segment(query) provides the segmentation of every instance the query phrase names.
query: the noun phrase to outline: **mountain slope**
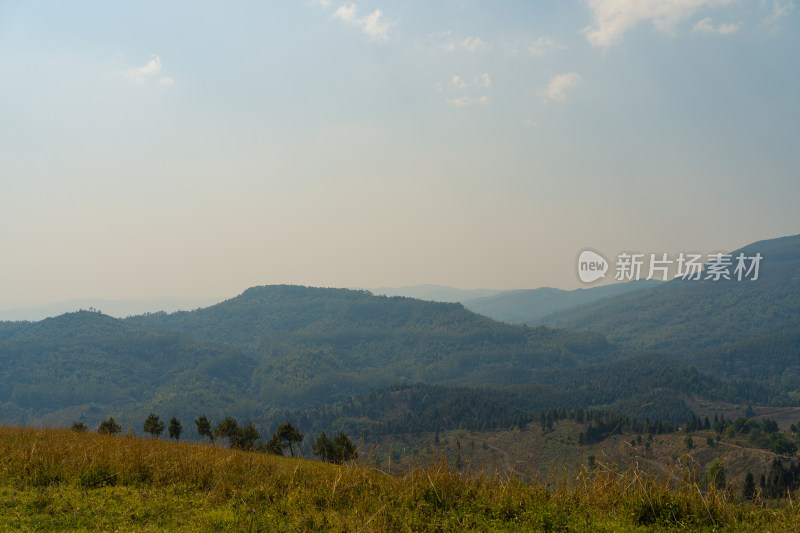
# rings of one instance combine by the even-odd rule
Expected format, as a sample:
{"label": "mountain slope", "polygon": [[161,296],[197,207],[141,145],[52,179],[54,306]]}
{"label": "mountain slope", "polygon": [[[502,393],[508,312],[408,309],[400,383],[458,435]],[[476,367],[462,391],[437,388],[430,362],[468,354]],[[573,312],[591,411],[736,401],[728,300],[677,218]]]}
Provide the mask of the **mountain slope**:
{"label": "mountain slope", "polygon": [[596,302],[576,310],[553,314],[541,321],[545,324],[579,330],[592,330],[608,335],[609,340],[629,350],[655,350],[686,354],[744,340],[755,336],[776,333],[800,324],[800,235],[756,242],[732,253],[735,257],[740,251],[749,256],[758,252],[763,256],[758,280],[687,281],[676,279],[657,287]]}
{"label": "mountain slope", "polygon": [[136,419],[152,409],[191,418],[204,412],[213,416],[224,413],[244,418],[262,416],[271,409],[306,406],[345,399],[352,394],[401,381],[490,383],[491,376],[500,371],[514,373],[523,369],[567,368],[615,358],[616,351],[599,335],[501,324],[466,310],[459,304],[427,302],[406,298],[377,297],[362,291],[284,286],[250,288],[238,297],[208,308],[171,314],[159,313],[120,320],[93,312],[72,313],[38,322],[0,323],[0,380],[9,385],[0,389],[0,422],[25,423],[65,423],[80,418],[94,423],[113,413],[125,413]]}
{"label": "mountain slope", "polygon": [[279,405],[308,404],[322,399],[343,398],[350,393],[399,381],[443,382],[463,379],[468,376],[477,383],[486,383],[486,377],[498,369],[568,367],[614,358],[616,351],[598,334],[578,334],[545,328],[531,328],[502,324],[464,309],[460,304],[428,302],[407,298],[374,296],[365,291],[287,286],[267,286],[248,289],[240,296],[205,309],[171,314],[157,314],[131,318],[125,321],[143,328],[182,331],[201,339],[227,343],[240,347],[261,362],[254,378],[257,389],[271,393],[271,403]]}
{"label": "mountain slope", "polygon": [[0,422],[29,423],[65,422],[83,417],[94,420],[108,416],[110,410],[135,417],[165,398],[173,398],[172,407],[182,409],[191,405],[191,399],[200,397],[220,410],[228,409],[240,411],[249,407],[249,398],[239,392],[247,387],[256,362],[236,347],[195,340],[179,332],[149,332],[131,326],[117,319],[92,312],[76,312],[35,323],[13,323],[0,329],[4,334],[0,342],[0,397]]}
{"label": "mountain slope", "polygon": [[464,306],[475,312],[499,321],[531,325],[540,325],[542,318],[554,313],[573,309],[602,299],[657,286],[663,283],[656,280],[643,280],[627,283],[619,283],[570,291],[546,287],[528,290],[505,291],[495,295],[465,301]]}

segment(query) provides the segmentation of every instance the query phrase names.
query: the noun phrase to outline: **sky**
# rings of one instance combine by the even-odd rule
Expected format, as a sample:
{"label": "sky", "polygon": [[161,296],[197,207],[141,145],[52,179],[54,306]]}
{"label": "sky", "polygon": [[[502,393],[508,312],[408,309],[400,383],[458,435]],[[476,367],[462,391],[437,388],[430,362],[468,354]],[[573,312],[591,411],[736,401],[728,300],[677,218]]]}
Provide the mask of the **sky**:
{"label": "sky", "polygon": [[432,283],[465,288],[579,288],[575,258],[586,247],[612,255],[623,249],[644,252],[729,251],[758,240],[800,233],[800,11],[792,0],[387,1],[287,0],[262,2],[1,2],[0,16],[0,310],[82,298],[204,298],[234,296],[250,286],[283,283],[336,287],[392,287]]}

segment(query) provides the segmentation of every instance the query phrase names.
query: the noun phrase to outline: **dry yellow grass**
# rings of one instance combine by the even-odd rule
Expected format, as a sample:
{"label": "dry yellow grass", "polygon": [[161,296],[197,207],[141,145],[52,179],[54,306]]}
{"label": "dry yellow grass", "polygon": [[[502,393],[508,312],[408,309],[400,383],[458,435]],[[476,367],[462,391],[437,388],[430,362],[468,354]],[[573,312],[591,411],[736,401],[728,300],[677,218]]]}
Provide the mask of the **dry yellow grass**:
{"label": "dry yellow grass", "polygon": [[[288,531],[494,531],[543,530],[600,531],[678,529],[787,531],[800,530],[800,518],[791,505],[773,508],[735,502],[735,496],[727,491],[704,490],[694,482],[691,471],[671,472],[658,479],[631,468],[622,473],[607,464],[571,477],[549,480],[554,489],[547,490],[542,482],[525,482],[511,473],[489,477],[455,472],[443,461],[423,465],[392,476],[362,464],[336,466],[308,460],[284,458],[205,445],[46,429],[27,429],[0,427],[0,524],[9,529],[38,530],[67,529],[71,530]],[[677,473],[686,479],[677,489],[671,481]]]}

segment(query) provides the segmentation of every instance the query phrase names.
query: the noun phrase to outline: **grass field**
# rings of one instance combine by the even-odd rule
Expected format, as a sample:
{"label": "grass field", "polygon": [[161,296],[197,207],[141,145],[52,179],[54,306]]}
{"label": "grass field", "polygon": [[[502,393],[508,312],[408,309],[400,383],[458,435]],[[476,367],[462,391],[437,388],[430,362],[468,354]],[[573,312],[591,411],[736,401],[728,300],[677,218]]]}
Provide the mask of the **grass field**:
{"label": "grass field", "polygon": [[636,531],[693,530],[718,531],[800,531],[800,517],[790,501],[779,507],[737,503],[734,492],[706,490],[689,481],[689,471],[680,485],[669,482],[680,469],[656,479],[632,468],[623,473],[601,464],[594,470],[548,480],[529,484],[509,475],[486,476],[455,473],[445,462],[435,462],[390,475],[362,464],[337,466],[309,460],[285,458],[204,445],[49,429],[25,429],[0,427],[0,528],[7,531],[468,531]]}

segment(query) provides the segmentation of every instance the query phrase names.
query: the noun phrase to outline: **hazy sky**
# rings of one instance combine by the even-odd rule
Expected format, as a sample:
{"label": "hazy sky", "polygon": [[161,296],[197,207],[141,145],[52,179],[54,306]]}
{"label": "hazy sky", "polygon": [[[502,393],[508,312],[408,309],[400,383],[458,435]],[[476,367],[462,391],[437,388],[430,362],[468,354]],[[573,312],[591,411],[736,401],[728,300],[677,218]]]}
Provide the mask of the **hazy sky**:
{"label": "hazy sky", "polygon": [[370,287],[436,283],[466,288],[578,287],[574,264],[581,248],[651,252],[730,250],[759,239],[800,233],[800,10],[789,0],[386,1],[287,0],[264,2],[0,2],[0,309],[78,298],[199,298],[235,295],[249,286],[277,283]]}

